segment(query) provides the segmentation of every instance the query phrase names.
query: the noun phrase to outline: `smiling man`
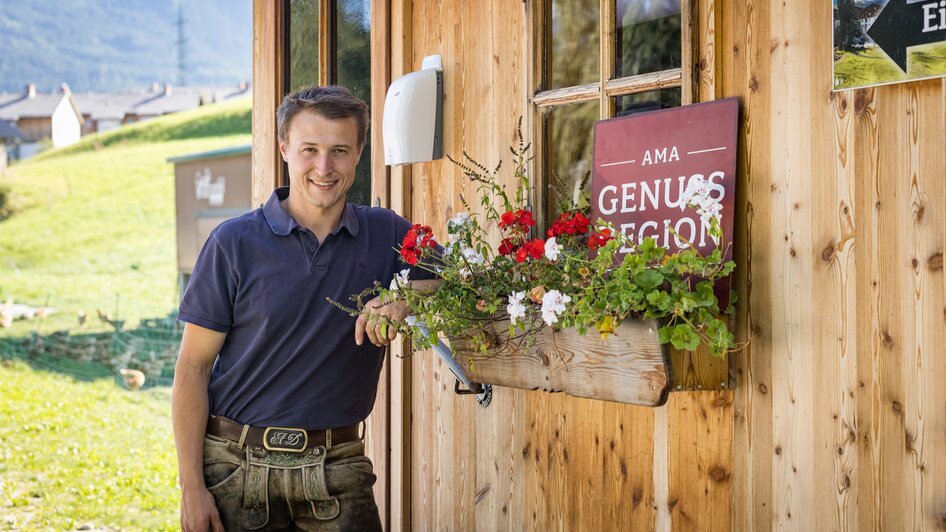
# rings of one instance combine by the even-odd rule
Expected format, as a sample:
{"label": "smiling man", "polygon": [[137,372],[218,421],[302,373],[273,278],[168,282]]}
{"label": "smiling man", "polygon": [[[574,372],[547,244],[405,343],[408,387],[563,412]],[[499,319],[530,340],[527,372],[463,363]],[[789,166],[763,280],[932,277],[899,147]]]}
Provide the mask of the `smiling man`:
{"label": "smiling man", "polygon": [[[280,152],[288,167],[291,186],[277,189],[262,208],[216,227],[201,252],[178,314],[185,327],[173,388],[172,411],[182,497],[180,526],[186,531],[262,529],[347,530],[381,530],[381,524],[371,488],[375,481],[372,464],[364,454],[362,422],[373,408],[385,347],[397,335],[394,326],[382,333],[382,321],[402,321],[408,310],[402,303],[368,302],[372,316],[351,317],[328,304],[326,297],[341,302],[378,282],[387,283],[400,269],[396,248],[412,224],[390,210],[353,205],[346,202],[365,143],[368,124],[367,105],[340,86],[306,88],[286,97],[276,114]],[[436,285],[427,272],[418,269],[410,274],[416,285]]]}

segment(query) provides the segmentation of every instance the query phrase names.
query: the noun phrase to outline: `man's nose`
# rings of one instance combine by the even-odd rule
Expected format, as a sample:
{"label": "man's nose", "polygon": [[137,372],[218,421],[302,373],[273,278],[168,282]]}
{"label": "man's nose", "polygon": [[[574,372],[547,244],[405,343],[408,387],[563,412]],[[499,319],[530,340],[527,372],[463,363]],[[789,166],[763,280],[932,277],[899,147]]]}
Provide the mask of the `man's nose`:
{"label": "man's nose", "polygon": [[316,156],[314,168],[321,175],[325,176],[331,173],[332,167],[331,158],[329,154],[320,154]]}

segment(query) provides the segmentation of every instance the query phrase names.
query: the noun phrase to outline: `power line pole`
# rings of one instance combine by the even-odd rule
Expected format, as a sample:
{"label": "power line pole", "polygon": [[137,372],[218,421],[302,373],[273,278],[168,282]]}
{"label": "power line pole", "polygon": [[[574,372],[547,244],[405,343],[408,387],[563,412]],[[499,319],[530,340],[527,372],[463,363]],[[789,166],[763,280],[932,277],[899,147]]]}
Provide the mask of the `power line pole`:
{"label": "power line pole", "polygon": [[177,70],[177,85],[182,86],[186,85],[186,41],[184,31],[184,25],[185,21],[183,11],[183,6],[180,2],[178,5],[177,29],[178,37],[176,42],[178,59]]}

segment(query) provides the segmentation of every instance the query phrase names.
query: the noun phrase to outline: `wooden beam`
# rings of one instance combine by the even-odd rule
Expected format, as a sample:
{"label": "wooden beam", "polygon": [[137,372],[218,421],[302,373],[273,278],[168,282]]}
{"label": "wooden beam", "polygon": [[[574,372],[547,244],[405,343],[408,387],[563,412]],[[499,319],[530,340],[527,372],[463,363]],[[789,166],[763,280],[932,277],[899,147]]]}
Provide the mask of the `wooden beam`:
{"label": "wooden beam", "polygon": [[532,99],[533,104],[539,107],[545,107],[591,101],[597,99],[601,90],[600,83],[596,82],[583,85],[562,88],[539,92]]}
{"label": "wooden beam", "polygon": [[699,21],[697,8],[693,4],[699,0],[681,0],[680,6],[681,12],[681,49],[682,53],[681,62],[681,105],[688,105],[696,102],[698,98],[698,69],[697,60],[699,49],[698,39],[700,32],[698,27]]}
{"label": "wooden beam", "polygon": [[[371,3],[370,56],[371,71],[370,104],[371,114],[370,123],[371,153],[362,155],[371,159],[371,205],[389,207],[389,172],[384,163],[382,129],[383,106],[386,90],[390,83],[390,5],[388,0],[380,0]],[[377,479],[374,489],[375,497],[384,530],[391,530],[391,497],[401,488],[392,482],[392,411],[397,408],[393,403],[400,398],[392,393],[391,380],[391,367],[402,363],[394,356],[397,351],[393,345],[383,363],[374,409],[367,421],[366,454],[372,459]]]}
{"label": "wooden beam", "polygon": [[252,199],[254,207],[262,205],[270,195],[273,189],[282,182],[282,161],[278,151],[275,116],[284,89],[285,59],[284,43],[285,31],[284,2],[271,2],[264,0],[253,0],[253,90],[252,119]]}
{"label": "wooden beam", "polygon": [[[389,516],[389,530],[412,530],[412,525],[412,406],[412,357],[403,357],[410,352],[410,347],[404,340],[393,343],[387,358],[390,369],[390,440],[391,452]],[[391,80],[411,71],[412,53],[412,4],[410,0],[391,0],[389,8],[390,46],[390,59],[389,76]],[[388,190],[388,207],[410,220],[411,194],[410,190],[411,174],[410,164],[391,168]],[[380,142],[376,149],[383,149]]]}
{"label": "wooden beam", "polygon": [[614,101],[605,89],[605,84],[613,77],[615,70],[615,0],[599,0],[600,24],[600,36],[599,40],[600,56],[599,65],[600,69],[599,118],[604,119],[612,117],[614,113]]}
{"label": "wooden beam", "polygon": [[329,85],[335,83],[335,10],[333,6],[333,0],[319,0],[318,12],[319,28],[319,46],[318,51],[319,57],[318,61],[319,75],[318,79],[320,85]]}
{"label": "wooden beam", "polygon": [[678,87],[682,84],[682,70],[678,68],[658,72],[642,74],[608,81],[605,85],[605,90],[609,97],[635,93],[639,93],[659,89]]}

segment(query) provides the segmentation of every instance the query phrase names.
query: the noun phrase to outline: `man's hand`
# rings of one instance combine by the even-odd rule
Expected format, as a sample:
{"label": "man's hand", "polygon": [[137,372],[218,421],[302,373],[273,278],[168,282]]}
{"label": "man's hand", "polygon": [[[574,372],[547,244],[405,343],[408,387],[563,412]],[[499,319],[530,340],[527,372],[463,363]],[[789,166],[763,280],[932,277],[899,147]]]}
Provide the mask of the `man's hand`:
{"label": "man's hand", "polygon": [[216,532],[225,532],[212,494],[205,487],[182,491],[180,521],[182,532],[205,532],[209,530]]}
{"label": "man's hand", "polygon": [[355,328],[355,340],[357,345],[362,345],[366,331],[371,343],[377,346],[387,345],[397,337],[397,327],[406,317],[411,309],[404,300],[397,300],[386,302],[379,296],[366,303],[364,312],[357,318]]}

